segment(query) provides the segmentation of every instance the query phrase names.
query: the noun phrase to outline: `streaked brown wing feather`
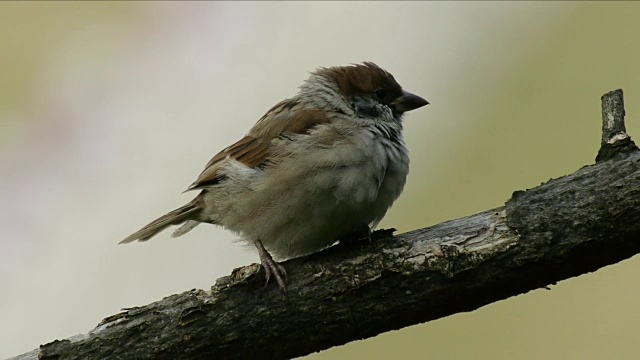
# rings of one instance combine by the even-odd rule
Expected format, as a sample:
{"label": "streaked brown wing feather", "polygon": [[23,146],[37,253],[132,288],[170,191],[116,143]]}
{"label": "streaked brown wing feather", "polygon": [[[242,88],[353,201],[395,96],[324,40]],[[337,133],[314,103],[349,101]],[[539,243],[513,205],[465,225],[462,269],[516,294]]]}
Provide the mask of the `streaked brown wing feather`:
{"label": "streaked brown wing feather", "polygon": [[203,171],[196,180],[187,190],[192,190],[204,188],[220,182],[225,176],[218,171],[228,159],[237,161],[250,168],[255,168],[263,164],[268,157],[271,141],[283,133],[303,134],[319,124],[330,122],[325,112],[315,109],[303,109],[298,100],[289,99],[280,102],[271,108],[254,126],[245,137],[218,153],[208,162]]}
{"label": "streaked brown wing feather", "polygon": [[248,144],[253,143],[255,139],[249,136],[245,136],[245,137],[223,150],[217,154],[206,164],[205,169],[209,167],[213,164],[218,162],[224,159],[227,155],[231,155],[231,153],[239,151],[245,148]]}

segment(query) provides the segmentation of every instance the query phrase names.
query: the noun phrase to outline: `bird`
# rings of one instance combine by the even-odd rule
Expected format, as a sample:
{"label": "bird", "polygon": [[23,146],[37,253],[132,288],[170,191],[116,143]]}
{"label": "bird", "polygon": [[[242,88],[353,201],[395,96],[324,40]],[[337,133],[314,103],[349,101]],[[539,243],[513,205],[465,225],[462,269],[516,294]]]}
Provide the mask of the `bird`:
{"label": "bird", "polygon": [[208,162],[198,177],[185,191],[200,191],[190,202],[154,220],[119,243],[144,242],[170,226],[180,225],[171,236],[180,237],[202,223],[218,225],[239,236],[244,243],[256,247],[266,280],[265,287],[273,277],[282,292],[286,292],[287,273],[280,261],[305,256],[331,246],[342,236],[365,228],[369,236],[404,189],[409,170],[409,153],[403,137],[403,118],[406,112],[417,109],[429,104],[424,98],[404,90],[391,73],[370,61],[341,66],[319,67],[309,73],[295,95],[277,103],[266,112],[242,138],[219,152]]}

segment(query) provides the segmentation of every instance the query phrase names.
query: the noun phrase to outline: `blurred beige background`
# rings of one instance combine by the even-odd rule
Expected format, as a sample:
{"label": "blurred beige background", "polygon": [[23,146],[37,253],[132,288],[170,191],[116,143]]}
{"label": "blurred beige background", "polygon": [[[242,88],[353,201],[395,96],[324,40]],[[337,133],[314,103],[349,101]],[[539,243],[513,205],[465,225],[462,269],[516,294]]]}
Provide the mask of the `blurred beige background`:
{"label": "blurred beige background", "polygon": [[[625,90],[628,132],[640,140],[640,2],[517,2],[223,3],[134,2],[130,3],[0,3],[0,338],[0,358],[18,355],[44,343],[86,332],[120,308],[142,305],[191,288],[207,288],[234,268],[257,261],[257,255],[240,247],[231,234],[212,226],[201,226],[181,240],[170,239],[167,231],[148,243],[117,247],[118,241],[155,217],[189,200],[192,194],[180,194],[214,153],[238,138],[274,103],[294,93],[309,71],[319,67],[371,60],[390,70],[405,88],[425,97],[433,104],[406,116],[406,136],[413,160],[407,188],[381,225],[403,232],[502,205],[514,190],[530,188],[593,163],[600,141],[600,95],[619,86]],[[479,309],[313,354],[308,359],[366,358],[503,359],[636,359],[640,350],[637,305],[640,301],[640,261],[637,257],[605,269]]]}

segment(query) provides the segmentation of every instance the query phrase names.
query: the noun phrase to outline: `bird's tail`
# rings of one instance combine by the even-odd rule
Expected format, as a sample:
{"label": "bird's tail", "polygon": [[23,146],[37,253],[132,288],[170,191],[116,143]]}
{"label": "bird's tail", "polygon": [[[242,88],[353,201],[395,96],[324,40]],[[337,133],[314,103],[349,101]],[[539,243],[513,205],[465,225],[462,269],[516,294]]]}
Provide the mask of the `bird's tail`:
{"label": "bird's tail", "polygon": [[187,220],[184,224],[174,231],[171,235],[173,238],[181,236],[190,231],[198,225],[201,223],[199,221],[191,220]]}
{"label": "bird's tail", "polygon": [[187,222],[183,227],[179,228],[176,232],[190,225],[190,226],[187,230],[180,233],[179,236],[196,226],[192,223],[199,223],[191,220],[197,218],[197,213],[201,211],[200,207],[196,205],[195,201],[193,201],[188,204],[166,214],[153,221],[138,231],[130,235],[120,242],[120,244],[133,242],[136,241],[146,241],[169,226],[174,225],[178,225]]}

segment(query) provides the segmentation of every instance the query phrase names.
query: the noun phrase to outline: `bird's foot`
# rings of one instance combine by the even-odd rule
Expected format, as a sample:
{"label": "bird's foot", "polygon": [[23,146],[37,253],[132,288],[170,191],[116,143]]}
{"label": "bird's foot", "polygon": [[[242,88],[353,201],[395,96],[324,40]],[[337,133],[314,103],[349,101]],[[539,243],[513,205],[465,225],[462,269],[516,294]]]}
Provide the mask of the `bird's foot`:
{"label": "bird's foot", "polygon": [[273,259],[269,253],[264,247],[261,241],[259,240],[255,242],[261,262],[261,264],[265,271],[266,277],[265,287],[267,286],[272,276],[276,281],[282,293],[286,293],[286,284],[287,274],[284,267]]}

